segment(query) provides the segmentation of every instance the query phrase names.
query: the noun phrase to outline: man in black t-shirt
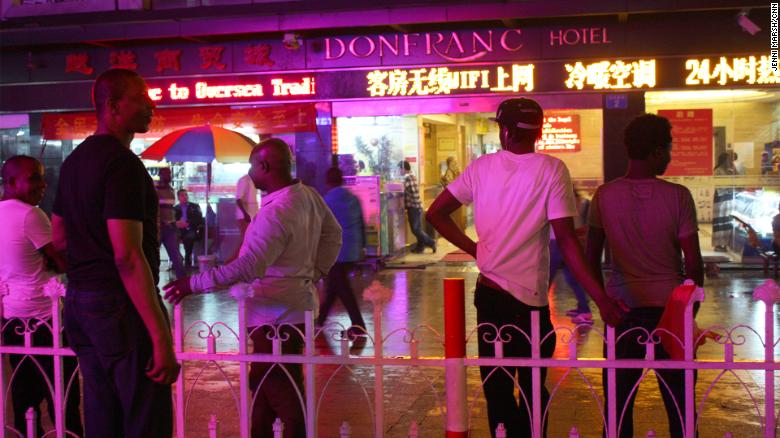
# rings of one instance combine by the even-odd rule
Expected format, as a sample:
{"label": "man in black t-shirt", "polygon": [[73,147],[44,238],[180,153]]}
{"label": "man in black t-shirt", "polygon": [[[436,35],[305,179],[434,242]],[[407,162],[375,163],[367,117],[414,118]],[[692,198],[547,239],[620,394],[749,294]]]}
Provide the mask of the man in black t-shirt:
{"label": "man in black t-shirt", "polygon": [[87,437],[170,437],[172,433],[171,383],[176,379],[180,368],[174,355],[167,317],[156,288],[159,278],[159,242],[157,229],[158,201],[153,182],[140,160],[129,148],[134,134],[148,130],[154,107],[143,79],[131,70],[113,69],[100,75],[94,83],[93,96],[98,122],[97,131],[77,147],[63,163],[52,217],[53,239],[57,249],[67,250],[69,283],[65,299],[64,320],[66,333],[78,358],[84,382],[84,416]]}

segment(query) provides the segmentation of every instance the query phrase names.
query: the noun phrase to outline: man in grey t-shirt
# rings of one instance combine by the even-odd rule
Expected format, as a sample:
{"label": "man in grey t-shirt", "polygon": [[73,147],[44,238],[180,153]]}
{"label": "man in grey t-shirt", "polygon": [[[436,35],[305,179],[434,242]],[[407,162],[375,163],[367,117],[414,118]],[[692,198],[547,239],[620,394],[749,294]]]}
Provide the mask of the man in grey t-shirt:
{"label": "man in grey t-shirt", "polygon": [[[671,125],[667,119],[651,114],[636,117],[625,130],[625,142],[630,160],[627,175],[598,187],[591,203],[587,254],[590,262],[600,273],[602,251],[607,241],[613,256],[613,270],[605,290],[610,297],[623,301],[631,308],[623,322],[616,327],[616,358],[645,358],[646,347],[638,342],[639,330],[620,339],[621,334],[639,326],[650,332],[656,328],[672,291],[688,277],[701,287],[703,283],[703,266],[699,243],[695,206],[688,188],[656,178],[664,173],[671,159]],[[684,395],[684,374],[682,370],[656,370],[669,421],[670,437],[675,438],[684,436],[682,420],[685,416]],[[625,411],[618,437],[633,437],[632,415],[635,393],[631,395],[642,374],[642,369],[623,369],[616,372],[617,412]],[[661,345],[656,345],[656,357],[663,360],[669,357]],[[607,381],[605,368],[604,373],[605,394],[607,394]]]}

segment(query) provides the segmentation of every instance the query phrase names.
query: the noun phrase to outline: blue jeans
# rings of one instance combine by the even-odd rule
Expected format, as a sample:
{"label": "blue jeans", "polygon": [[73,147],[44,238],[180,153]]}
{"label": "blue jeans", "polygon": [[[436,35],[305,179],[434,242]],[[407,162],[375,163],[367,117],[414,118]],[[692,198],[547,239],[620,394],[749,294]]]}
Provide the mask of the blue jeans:
{"label": "blue jeans", "polygon": [[591,313],[586,293],[576,280],[571,272],[566,265],[562,254],[557,244],[557,240],[550,240],[550,265],[549,280],[551,285],[559,270],[563,272],[564,278],[567,283],[574,293],[577,301],[577,309],[578,313]]}
{"label": "blue jeans", "polygon": [[426,247],[434,248],[435,244],[434,240],[422,230],[422,209],[418,208],[407,208],[407,214],[410,227],[417,240],[416,244],[414,245],[413,250],[418,251],[422,251]]}
{"label": "blue jeans", "polygon": [[171,438],[173,430],[173,418],[171,385],[156,384],[145,375],[152,357],[152,342],[143,321],[127,295],[125,291],[82,291],[69,288],[65,297],[64,316],[65,329],[72,348],[77,355],[83,379],[84,393],[84,412],[86,437]]}

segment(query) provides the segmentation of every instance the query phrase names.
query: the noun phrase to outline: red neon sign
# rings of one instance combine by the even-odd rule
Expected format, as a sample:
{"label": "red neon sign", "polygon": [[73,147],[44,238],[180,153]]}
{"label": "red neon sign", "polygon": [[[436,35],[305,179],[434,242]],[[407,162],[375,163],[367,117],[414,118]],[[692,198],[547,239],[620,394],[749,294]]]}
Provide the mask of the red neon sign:
{"label": "red neon sign", "polygon": [[309,76],[298,79],[289,79],[277,77],[271,77],[266,81],[266,77],[256,78],[251,82],[241,83],[210,83],[206,80],[199,80],[193,84],[181,84],[181,80],[160,86],[162,84],[153,84],[148,91],[149,97],[157,103],[164,100],[179,103],[198,101],[216,101],[254,99],[266,97],[276,97],[280,98],[302,96],[316,96],[316,83],[314,77]]}

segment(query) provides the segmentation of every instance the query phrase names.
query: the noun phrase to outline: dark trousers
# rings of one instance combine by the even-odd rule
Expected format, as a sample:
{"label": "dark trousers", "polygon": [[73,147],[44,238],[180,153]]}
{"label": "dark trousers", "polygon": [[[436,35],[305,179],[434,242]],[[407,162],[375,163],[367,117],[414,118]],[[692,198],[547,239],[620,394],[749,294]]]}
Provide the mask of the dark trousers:
{"label": "dark trousers", "polygon": [[326,279],[326,297],[319,309],[318,324],[323,325],[326,320],[331,307],[336,299],[340,299],[347,311],[351,321],[351,325],[365,329],[366,326],[362,316],[350,282],[349,274],[356,264],[349,262],[345,263],[335,263],[331,269]]}
{"label": "dark trousers", "polygon": [[[304,398],[303,369],[301,364],[251,363],[249,378],[250,388],[255,399],[252,411],[252,438],[274,438],[272,426],[276,418],[280,418],[284,425],[283,438],[305,438],[306,430],[304,413],[295,388]],[[268,325],[260,327],[249,327],[249,332],[254,345],[254,353],[272,353],[272,341],[268,338],[273,336],[274,332]],[[283,354],[303,354],[304,340],[298,332],[289,326],[282,326],[280,336],[284,340],[281,344]],[[295,326],[303,333],[304,325],[300,324]],[[289,373],[289,378],[284,369]]]}
{"label": "dark trousers", "polygon": [[160,226],[160,238],[161,242],[165,248],[169,258],[173,264],[174,270],[177,278],[182,278],[186,276],[182,258],[179,249],[179,232],[175,224],[168,224]]}
{"label": "dark trousers", "polygon": [[409,224],[412,232],[415,236],[417,240],[413,250],[418,251],[422,251],[426,247],[434,248],[435,244],[433,239],[422,230],[422,209],[418,208],[408,208],[407,213]]}
{"label": "dark trousers", "polygon": [[[47,400],[48,413],[53,424],[55,418],[53,394],[54,378],[54,361],[52,356],[30,356],[11,354],[9,358],[12,373],[15,373],[10,385],[12,398],[11,402],[14,414],[14,427],[26,437],[26,412],[31,406],[36,413],[36,424],[37,436],[43,436],[40,405],[42,401]],[[63,357],[64,391],[68,390],[68,384],[70,384],[65,411],[65,425],[67,430],[79,436],[83,435],[80,408],[80,379],[76,372],[77,362],[74,357]],[[38,347],[48,347],[53,345],[53,339],[50,329],[36,319],[31,319],[26,327],[24,320],[14,319],[10,321],[3,320],[3,341],[5,345],[24,345],[24,330],[32,332],[32,345]],[[52,391],[41,373],[41,368],[52,386]]]}
{"label": "dark trousers", "polygon": [[[685,376],[683,370],[675,369],[657,369],[656,373],[669,424],[669,430],[671,438],[680,438],[684,437],[685,399]],[[643,369],[616,369],[616,402],[619,432],[618,436],[622,438],[630,438],[634,436],[633,423],[633,409],[636,396],[635,386],[638,386]],[[656,328],[664,310],[662,307],[634,308],[629,312],[621,325],[616,327],[615,334],[616,339],[620,338],[621,334],[633,328],[641,327],[650,332]],[[645,338],[644,332],[640,330],[635,330],[621,338],[616,344],[616,359],[640,359],[646,356],[646,347],[638,342],[638,337]],[[608,417],[608,390],[607,369],[603,369],[604,392],[605,396],[604,412]],[[659,343],[655,345],[655,359],[669,359],[669,355]],[[604,352],[606,358],[606,345]],[[621,416],[625,406],[625,412]]]}
{"label": "dark trousers", "polygon": [[186,229],[181,229],[181,240],[184,247],[185,254],[184,259],[184,264],[186,268],[197,266],[196,262],[193,258],[193,251],[194,245],[198,239],[196,230]]}
{"label": "dark trousers", "polygon": [[[530,413],[532,409],[532,369],[527,367],[510,367],[500,368],[484,366],[480,369],[487,406],[491,435],[495,438],[495,431],[499,423],[504,423],[508,437],[532,437],[532,423]],[[474,303],[477,309],[478,333],[478,349],[480,357],[494,357],[494,344],[488,341],[496,338],[496,328],[500,329],[503,325],[510,324],[525,332],[531,338],[531,311],[536,310],[540,313],[540,330],[542,342],[540,355],[544,358],[552,357],[557,339],[554,333],[544,339],[553,329],[550,316],[549,306],[535,307],[524,304],[505,291],[493,289],[478,283],[476,288]],[[501,334],[504,339],[511,337],[510,341],[503,344],[504,357],[531,357],[531,346],[527,338],[514,329],[505,329]],[[543,413],[549,401],[549,393],[545,386],[547,368],[541,368],[541,407]],[[519,398],[514,395],[515,379],[521,391]],[[547,422],[542,425],[546,437]],[[488,323],[497,326],[481,326]]]}
{"label": "dark trousers", "polygon": [[81,291],[69,288],[65,300],[65,328],[73,349],[78,357],[84,384],[84,414],[87,438],[117,437],[138,438],[170,438],[173,431],[172,386],[155,383],[146,376],[146,370],[152,358],[152,341],[140,316],[124,291]]}

